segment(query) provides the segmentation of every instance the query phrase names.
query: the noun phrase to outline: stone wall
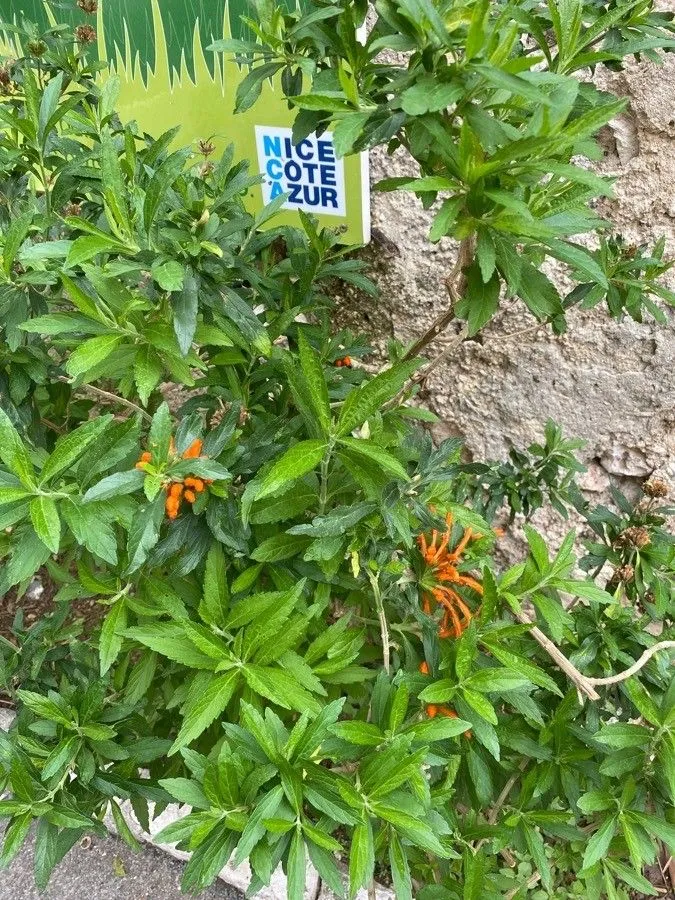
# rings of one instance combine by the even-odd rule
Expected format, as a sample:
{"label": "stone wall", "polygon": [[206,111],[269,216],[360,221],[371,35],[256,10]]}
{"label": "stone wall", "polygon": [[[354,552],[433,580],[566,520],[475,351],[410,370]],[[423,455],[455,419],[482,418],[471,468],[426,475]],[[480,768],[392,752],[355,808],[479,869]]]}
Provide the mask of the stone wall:
{"label": "stone wall", "polygon": [[[443,420],[437,436],[460,436],[472,458],[503,458],[510,446],[521,447],[541,438],[543,422],[550,416],[563,425],[566,434],[587,440],[585,487],[603,494],[611,478],[643,478],[657,469],[675,484],[675,309],[669,315],[669,326],[611,321],[604,309],[570,314],[568,334],[558,337],[539,327],[519,301],[504,304],[495,320],[475,339],[465,342],[429,380],[424,400]],[[602,212],[631,243],[651,243],[665,233],[670,255],[675,255],[675,57],[672,53],[661,67],[644,61],[619,74],[599,73],[599,85],[629,99],[631,107],[604,135],[606,154],[600,171],[618,177],[615,199],[603,204]],[[442,281],[454,263],[456,247],[450,239],[431,246],[426,239],[431,214],[425,212],[413,194],[376,192],[373,196],[373,242],[365,253],[382,294],[376,303],[347,295],[340,302],[341,321],[367,333],[380,351],[391,336],[407,342],[420,334],[447,304]],[[372,181],[416,172],[403,153],[390,157],[380,148],[372,156]],[[564,286],[562,272],[552,269],[559,283]],[[675,289],[675,272],[668,285]]]}

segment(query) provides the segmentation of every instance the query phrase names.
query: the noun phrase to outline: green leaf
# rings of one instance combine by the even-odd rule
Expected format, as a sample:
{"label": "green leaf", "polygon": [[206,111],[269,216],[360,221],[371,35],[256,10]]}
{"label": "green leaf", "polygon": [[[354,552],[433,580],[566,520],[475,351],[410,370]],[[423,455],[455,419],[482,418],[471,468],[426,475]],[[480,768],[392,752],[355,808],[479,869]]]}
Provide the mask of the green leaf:
{"label": "green leaf", "polygon": [[373,462],[384,472],[388,475],[403,481],[408,481],[409,477],[403,465],[389,452],[371,440],[342,437],[338,443],[357,455],[364,456]]}
{"label": "green leaf", "polygon": [[71,467],[84,453],[89,446],[94,442],[113,420],[113,415],[104,415],[85,423],[70,433],[62,436],[57,440],[54,449],[43,467],[40,477],[40,485],[46,483],[65,470]]}
{"label": "green leaf", "polygon": [[471,729],[471,723],[459,718],[456,719],[444,716],[422,722],[417,724],[410,728],[408,733],[413,733],[416,742],[427,743],[453,738],[463,734]]}
{"label": "green leaf", "polygon": [[374,868],[374,846],[372,828],[369,820],[355,827],[352,837],[349,861],[349,894],[350,900],[354,900],[360,888],[364,887],[372,879]]}
{"label": "green leaf", "polygon": [[434,218],[429,234],[429,240],[434,243],[438,241],[443,237],[450,233],[452,228],[455,224],[459,213],[464,204],[464,197],[460,196],[448,198],[444,200]]}
{"label": "green leaf", "polygon": [[25,690],[18,690],[18,696],[22,704],[32,711],[36,716],[64,725],[70,726],[73,722],[74,717],[65,710],[56,702],[50,698],[37,693]]}
{"label": "green leaf", "polygon": [[300,362],[303,374],[305,378],[312,406],[323,433],[327,435],[331,425],[331,415],[327,385],[320,359],[314,350],[307,341],[303,332],[299,330],[298,341]]}
{"label": "green leaf", "polygon": [[50,754],[44,762],[41,775],[43,781],[47,781],[57,775],[61,777],[72,763],[80,749],[81,745],[81,738],[78,736],[70,736],[59,743]]}
{"label": "green leaf", "polygon": [[118,834],[122,839],[133,851],[138,852],[141,850],[141,845],[131,830],[118,803],[114,799],[110,799],[110,804],[114,822]]}
{"label": "green leaf", "polygon": [[127,626],[127,613],[125,597],[121,597],[112,607],[106,616],[102,626],[99,643],[100,672],[103,677],[108,671],[117,658],[121,649],[123,639],[121,634]]}
{"label": "green leaf", "polygon": [[261,696],[286,709],[294,709],[300,712],[309,712],[316,716],[320,711],[321,707],[311,693],[301,686],[293,676],[282,669],[265,667],[256,665],[247,665],[242,671],[250,688]]}
{"label": "green leaf", "polygon": [[250,555],[250,558],[259,562],[266,562],[270,563],[277,562],[293,557],[306,548],[309,540],[307,537],[281,533],[273,536],[261,542]]}
{"label": "green leaf", "polygon": [[38,537],[53,554],[57,553],[60,545],[61,529],[60,519],[55,501],[50,496],[39,496],[33,498],[30,503],[30,516],[33,527]]}
{"label": "green leaf", "polygon": [[271,78],[283,67],[284,63],[280,62],[278,63],[267,63],[258,66],[250,70],[248,74],[240,81],[237,87],[235,102],[235,108],[238,113],[245,112],[253,106],[260,96],[264,81]]}
{"label": "green leaf", "polygon": [[594,739],[615,749],[621,749],[631,747],[639,747],[646,748],[652,738],[652,733],[649,729],[639,725],[624,723],[614,723],[603,725],[601,729],[594,735]]}
{"label": "green leaf", "polygon": [[389,836],[389,859],[394,889],[397,900],[413,900],[411,876],[406,853],[396,832],[392,830]]}
{"label": "green leaf", "polygon": [[346,436],[361,425],[387,402],[395,397],[403,387],[412,373],[419,365],[419,361],[414,360],[404,363],[400,363],[381,373],[358,388],[350,392],[342,408],[338,423],[338,437]]}
{"label": "green leaf", "polygon": [[491,65],[485,64],[474,64],[471,68],[478,72],[491,86],[498,90],[504,90],[511,94],[525,98],[539,105],[549,106],[552,102],[551,98],[535,83]]}
{"label": "green leaf", "polygon": [[652,883],[645,878],[641,874],[617,859],[610,857],[603,858],[603,865],[630,887],[639,892],[648,896],[655,896],[657,892]]}
{"label": "green leaf", "polygon": [[192,668],[211,670],[215,669],[215,663],[211,658],[197,649],[193,643],[185,634],[184,629],[181,625],[174,623],[156,623],[152,625],[132,627],[125,630],[124,635],[146,646],[167,658]]}
{"label": "green leaf", "polygon": [[400,98],[403,110],[410,116],[420,116],[430,112],[438,112],[454,104],[464,93],[464,87],[460,82],[442,83],[433,75],[424,75],[410,87],[403,91]]}
{"label": "green leaf", "polygon": [[583,869],[588,869],[604,857],[606,856],[612,841],[616,832],[617,822],[617,817],[613,816],[606,819],[595,833],[589,839],[585,850],[582,865]]}
{"label": "green leaf", "polygon": [[146,407],[150,396],[160,382],[164,369],[161,359],[155,350],[149,346],[139,348],[134,360],[134,379],[141,402]]}
{"label": "green leaf", "polygon": [[88,339],[72,353],[65,366],[66,371],[72,378],[78,378],[106,359],[123,341],[123,335],[112,333]]}
{"label": "green leaf", "polygon": [[[65,268],[71,270],[83,265],[91,260],[100,253],[114,253],[119,251],[119,243],[111,236],[88,235],[79,237],[72,243],[65,262]],[[100,319],[100,314],[95,317]]]}
{"label": "green leaf", "polygon": [[277,491],[316,468],[321,461],[326,450],[325,442],[318,440],[305,440],[291,447],[277,460],[262,481],[256,493],[255,499],[259,500]]}
{"label": "green leaf", "polygon": [[63,86],[64,72],[60,71],[56,76],[50,78],[43,92],[40,106],[38,124],[38,138],[42,147],[44,147],[47,135],[49,134],[48,125],[57,109]]}
{"label": "green leaf", "polygon": [[2,250],[2,265],[5,275],[11,277],[12,268],[17,256],[18,251],[26,238],[33,220],[34,212],[32,205],[26,205],[16,217],[12,217],[9,224],[4,233],[4,244]]}
{"label": "green leaf", "polygon": [[545,242],[550,255],[570,265],[574,271],[584,278],[587,278],[607,289],[609,287],[607,276],[592,254],[583,247],[571,242],[551,240]]}
{"label": "green leaf", "polygon": [[0,407],[0,458],[10,471],[16,475],[24,486],[31,488],[35,488],[34,469],[28,453],[19,435],[4,410]]}
{"label": "green leaf", "polygon": [[237,327],[243,336],[253,347],[256,351],[264,356],[269,356],[272,349],[272,343],[267,330],[248,304],[236,293],[231,289],[224,286],[224,301],[221,310]]}
{"label": "green leaf", "polygon": [[331,727],[331,731],[338,737],[352,744],[363,746],[370,746],[374,747],[380,745],[384,740],[384,736],[378,727],[373,724],[360,721],[348,721],[337,723]]}
{"label": "green leaf", "polygon": [[286,866],[287,882],[287,900],[304,900],[305,893],[306,871],[305,843],[301,831],[296,830],[292,838]]}
{"label": "green leaf", "polygon": [[206,810],[210,809],[211,804],[204,793],[200,784],[188,778],[179,777],[177,778],[171,778],[159,779],[159,784],[173,797],[182,805],[188,805],[198,809],[202,809]]}
{"label": "green leaf", "polygon": [[525,658],[504,648],[502,644],[495,641],[483,639],[483,642],[497,660],[532,683],[562,697],[562,692],[553,679],[538,666]]}
{"label": "green leaf", "polygon": [[4,840],[2,850],[0,854],[0,869],[6,868],[19,852],[30,830],[32,819],[32,813],[29,811],[21,815],[12,818],[8,824],[4,834]]}
{"label": "green leaf", "polygon": [[127,573],[132,573],[138,570],[146,560],[149,553],[158,542],[160,530],[164,515],[164,497],[162,492],[155,497],[154,501],[139,508],[134,515],[129,530],[127,548],[128,562]]}
{"label": "green leaf", "polygon": [[190,350],[197,326],[197,320],[199,305],[199,280],[192,271],[188,270],[185,274],[184,282],[180,293],[174,293],[171,298],[173,310],[173,325],[177,341],[182,354],[186,356]]}
{"label": "green leaf", "polygon": [[151,270],[153,278],[157,283],[161,289],[167,292],[176,292],[182,290],[185,282],[186,274],[185,267],[175,260],[170,260],[163,263],[153,265]]}
{"label": "green leaf", "polygon": [[501,283],[497,274],[493,273],[487,283],[484,282],[480,266],[475,262],[467,272],[467,289],[457,305],[456,310],[459,317],[467,321],[470,336],[475,335],[492,317],[498,308]]}
{"label": "green leaf", "polygon": [[378,802],[372,804],[372,808],[380,817],[394,825],[405,838],[424,850],[441,857],[446,857],[450,855],[440,842],[433,829],[416,815],[412,815],[396,807]]}
{"label": "green leaf", "polygon": [[283,788],[278,784],[258,802],[249,818],[239,841],[233,861],[234,866],[240,865],[249,856],[251,851],[265,832],[261,822],[265,819],[273,818],[281,802],[283,795]]}
{"label": "green leaf", "polygon": [[83,503],[100,501],[133,493],[142,489],[145,476],[142,471],[134,469],[126,472],[118,472],[103,479],[87,490],[83,497]]}
{"label": "green leaf", "polygon": [[487,668],[476,672],[464,682],[462,686],[484,693],[518,690],[531,686],[529,679],[507,668]]}
{"label": "green leaf", "polygon": [[58,828],[44,818],[40,818],[37,823],[34,856],[34,874],[36,886],[39,891],[44,891],[47,886],[50,877],[55,867],[60,860],[58,844]]}
{"label": "green leaf", "polygon": [[334,125],[333,136],[333,144],[335,153],[338,158],[342,158],[353,151],[354,145],[361,135],[362,135],[372,113],[353,112],[342,116]]}
{"label": "green leaf", "polygon": [[178,735],[169,752],[170,756],[200,736],[224,711],[232,696],[240,679],[239,669],[227,672],[223,675],[214,677],[210,684],[185,716]]}
{"label": "green leaf", "polygon": [[525,824],[524,828],[526,843],[535,865],[541,876],[542,883],[545,888],[550,891],[553,889],[551,870],[546,853],[544,840],[538,830],[532,826]]}
{"label": "green leaf", "polygon": [[226,562],[222,547],[219,543],[214,542],[207,555],[205,570],[202,601],[199,606],[199,613],[202,619],[209,624],[218,627],[222,627],[226,617],[229,599],[229,593],[226,572]]}

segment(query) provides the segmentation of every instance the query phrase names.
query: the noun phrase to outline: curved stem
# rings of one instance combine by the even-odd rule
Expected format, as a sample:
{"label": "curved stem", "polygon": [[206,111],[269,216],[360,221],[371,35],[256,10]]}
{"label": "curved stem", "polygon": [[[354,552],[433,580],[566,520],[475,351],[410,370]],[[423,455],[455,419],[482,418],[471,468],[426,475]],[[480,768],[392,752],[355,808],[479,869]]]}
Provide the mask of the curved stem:
{"label": "curved stem", "polygon": [[603,678],[588,678],[585,680],[594,685],[605,686],[619,683],[626,680],[643,668],[651,657],[662,650],[671,649],[675,649],[675,641],[664,641],[654,645],[646,650],[638,660],[630,667],[623,672],[616,675]]}

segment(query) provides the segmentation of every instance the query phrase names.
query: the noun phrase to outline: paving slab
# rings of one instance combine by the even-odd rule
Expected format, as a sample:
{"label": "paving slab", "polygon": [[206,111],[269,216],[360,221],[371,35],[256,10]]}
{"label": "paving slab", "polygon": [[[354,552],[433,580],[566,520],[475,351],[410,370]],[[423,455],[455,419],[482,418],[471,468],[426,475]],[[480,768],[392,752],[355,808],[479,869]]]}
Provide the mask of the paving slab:
{"label": "paving slab", "polygon": [[[0,900],[186,900],[187,895],[181,893],[180,885],[184,864],[149,846],[145,846],[141,852],[135,853],[119,839],[111,835],[106,838],[93,837],[74,847],[55,870],[45,892],[39,893],[34,885],[33,874],[34,839],[32,835],[9,868],[0,873]],[[200,900],[243,900],[244,894],[219,879],[214,885],[199,895]]]}

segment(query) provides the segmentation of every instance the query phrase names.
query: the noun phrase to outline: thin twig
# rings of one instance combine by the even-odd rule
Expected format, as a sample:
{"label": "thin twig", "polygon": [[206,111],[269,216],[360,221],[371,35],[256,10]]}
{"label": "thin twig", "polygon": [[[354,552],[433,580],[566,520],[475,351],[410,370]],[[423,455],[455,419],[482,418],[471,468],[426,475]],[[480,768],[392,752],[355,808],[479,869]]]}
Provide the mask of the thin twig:
{"label": "thin twig", "polygon": [[[140,414],[146,421],[152,421],[152,417],[138,405],[120,396],[96,387],[92,385],[82,385],[75,389],[76,392],[92,394],[105,399],[112,403],[127,407],[135,412]],[[60,376],[58,380],[66,383],[71,384],[70,380],[64,376]]]}
{"label": "thin twig", "polygon": [[445,283],[451,302],[448,309],[438,316],[431,326],[409,349],[404,356],[404,360],[409,360],[416,357],[445,330],[456,317],[455,308],[457,303],[462,297],[466,288],[466,278],[464,271],[472,262],[474,254],[474,239],[471,235],[460,242],[456,263]]}
{"label": "thin twig", "polygon": [[593,686],[587,682],[585,677],[558,648],[529,618],[524,612],[515,613],[516,618],[523,624],[530,626],[530,634],[551,657],[558,666],[575,685],[580,694],[584,694],[590,700],[599,700],[600,696]]}
{"label": "thin twig", "polygon": [[525,885],[520,885],[508,892],[505,896],[505,900],[511,900],[524,888],[527,890],[536,886],[542,878],[538,871],[535,871],[528,880]]}
{"label": "thin twig", "polygon": [[600,696],[594,686],[606,686],[615,684],[625,681],[644,667],[651,657],[661,650],[675,649],[675,641],[664,641],[656,644],[644,652],[640,659],[623,672],[604,678],[596,678],[583,675],[547,636],[536,626],[532,622],[525,613],[515,613],[516,618],[523,624],[530,626],[530,634],[551,657],[558,666],[568,677],[572,681],[579,693],[584,695],[591,700],[599,700]]}
{"label": "thin twig", "polygon": [[[522,759],[517,770],[507,781],[494,804],[489,811],[486,818],[489,825],[494,826],[496,823],[501,810],[518,780],[529,763],[529,759]],[[475,849],[477,853],[488,840],[488,838],[482,838],[477,844]],[[514,865],[513,858],[509,852],[505,860],[509,866]],[[500,853],[504,854],[504,849]]]}
{"label": "thin twig", "polygon": [[604,686],[615,684],[626,680],[643,668],[651,657],[662,650],[671,649],[675,649],[675,641],[664,641],[654,645],[646,650],[638,660],[630,667],[623,672],[616,675],[603,678],[588,678],[586,679],[590,684]]}
{"label": "thin twig", "polygon": [[444,350],[435,357],[420,371],[413,377],[409,383],[409,387],[425,381],[429,376],[441,363],[445,361],[450,354],[468,337],[468,326],[464,325],[453,340],[448,345]]}
{"label": "thin twig", "polygon": [[487,820],[490,825],[495,825],[499,814],[511,791],[529,763],[529,759],[523,759],[519,765],[518,769],[507,781],[494,804],[488,813]]}

